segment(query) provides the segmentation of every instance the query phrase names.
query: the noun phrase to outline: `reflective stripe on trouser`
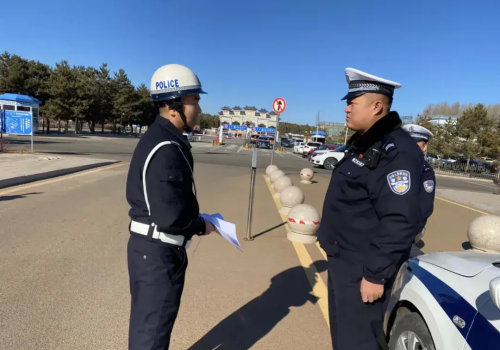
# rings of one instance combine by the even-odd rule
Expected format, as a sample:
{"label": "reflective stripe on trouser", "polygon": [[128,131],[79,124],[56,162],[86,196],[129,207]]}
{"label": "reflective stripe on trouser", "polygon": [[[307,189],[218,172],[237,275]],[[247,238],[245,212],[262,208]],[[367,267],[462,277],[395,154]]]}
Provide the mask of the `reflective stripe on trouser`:
{"label": "reflective stripe on trouser", "polygon": [[127,250],[128,265],[131,299],[131,308],[129,330],[129,350],[168,350],[171,334],[178,313],[185,280],[185,274],[188,262],[185,248],[168,245],[162,245],[130,234]]}
{"label": "reflective stripe on trouser", "polygon": [[360,291],[360,284],[363,277],[363,264],[353,264],[335,257],[328,256],[328,295],[330,326],[333,350],[377,350],[381,349],[377,338],[383,330],[383,321],[384,315],[389,299],[391,289],[386,287],[385,292],[382,298],[372,303],[363,303]]}

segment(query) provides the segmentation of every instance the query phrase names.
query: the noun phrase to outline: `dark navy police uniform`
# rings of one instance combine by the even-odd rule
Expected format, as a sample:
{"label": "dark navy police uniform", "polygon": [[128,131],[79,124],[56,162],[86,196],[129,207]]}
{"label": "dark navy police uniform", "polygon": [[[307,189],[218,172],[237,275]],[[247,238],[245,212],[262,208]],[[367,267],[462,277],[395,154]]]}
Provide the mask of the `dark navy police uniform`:
{"label": "dark navy police uniform", "polygon": [[435,192],[436,180],[435,173],[432,167],[424,159],[424,163],[422,175],[421,197],[420,201],[422,210],[422,221],[420,227],[419,232],[423,230],[426,224],[428,218],[432,215],[434,207]]}
{"label": "dark navy police uniform", "polygon": [[168,349],[173,325],[178,313],[185,280],[185,274],[188,263],[186,249],[194,235],[202,235],[205,231],[205,221],[200,217],[193,175],[193,158],[190,150],[191,146],[179,130],[168,119],[158,116],[139,142],[133,155],[127,180],[126,196],[130,207],[129,215],[131,219],[130,234],[127,251],[130,283],[131,305],[129,336],[129,350],[160,350]]}
{"label": "dark navy police uniform", "polygon": [[[400,266],[408,257],[421,220],[419,201],[424,154],[407,132],[401,128],[401,120],[396,112],[390,112],[362,134],[358,132],[352,136],[347,144],[346,154],[333,171],[323,207],[322,220],[317,235],[319,241],[328,256],[328,289],[330,326],[333,349],[338,350],[376,350],[387,347],[383,331],[384,315],[395,276]],[[384,94],[391,102],[394,91],[402,85],[352,68],[346,68],[345,72],[349,90],[343,100],[354,100],[366,93]],[[382,297],[371,303],[364,303],[360,290],[362,278],[369,282],[385,286]],[[354,108],[363,108],[354,104]]]}
{"label": "dark navy police uniform", "polygon": [[[390,112],[362,135],[356,133],[349,141],[345,156],[334,169],[324,203],[321,223],[317,234],[320,244],[327,254],[329,268],[328,280],[330,324],[333,348],[337,350],[379,350],[378,337],[382,336],[383,319],[393,280],[401,264],[408,258],[411,246],[421,222],[419,202],[423,163],[423,153],[409,135],[400,127],[401,121],[396,112]],[[385,294],[373,303],[364,303],[360,291],[362,277],[370,282],[385,285]]]}
{"label": "dark navy police uniform", "polygon": [[[420,193],[421,193],[420,200],[420,204],[422,215],[417,237],[420,240],[423,235],[428,218],[432,215],[434,206],[436,182],[435,172],[428,162],[424,160],[424,164],[422,170],[422,175]],[[402,127],[413,139],[415,143],[422,142],[428,143],[433,136],[432,132],[421,125],[411,124],[407,124]],[[424,254],[416,245],[413,244],[410,257],[413,257]]]}

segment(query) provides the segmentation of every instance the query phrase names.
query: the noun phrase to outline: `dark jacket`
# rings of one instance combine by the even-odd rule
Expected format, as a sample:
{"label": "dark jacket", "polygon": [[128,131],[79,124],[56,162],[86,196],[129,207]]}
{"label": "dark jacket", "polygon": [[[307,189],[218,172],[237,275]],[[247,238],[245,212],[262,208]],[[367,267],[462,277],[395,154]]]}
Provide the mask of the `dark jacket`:
{"label": "dark jacket", "polygon": [[[327,254],[354,263],[363,264],[364,278],[370,282],[382,284],[396,273],[401,263],[408,257],[411,246],[421,224],[420,187],[424,158],[423,153],[407,132],[401,128],[401,121],[397,112],[390,112],[362,135],[357,133],[352,136],[347,145],[347,152],[333,171],[323,207],[322,220],[317,234],[320,244]],[[372,156],[378,149],[380,156],[377,162],[372,160],[377,156]]]}
{"label": "dark jacket", "polygon": [[423,168],[422,173],[420,196],[420,200],[422,212],[422,217],[418,232],[419,233],[423,230],[429,217],[431,216],[433,212],[435,196],[436,180],[435,173],[432,167],[424,159],[424,164]]}
{"label": "dark jacket", "polygon": [[[126,195],[130,208],[129,215],[132,220],[147,224],[155,223],[159,232],[176,235],[183,235],[189,238],[196,234],[200,235],[205,233],[205,222],[199,215],[199,207],[195,192],[193,174],[194,164],[190,144],[178,129],[168,120],[159,115],[142,137],[135,150],[131,161],[127,180]],[[143,192],[143,171],[146,160],[151,151],[159,144],[165,141],[170,141],[174,144],[165,145],[157,150],[149,164],[146,175],[147,194],[151,212],[150,217]]]}

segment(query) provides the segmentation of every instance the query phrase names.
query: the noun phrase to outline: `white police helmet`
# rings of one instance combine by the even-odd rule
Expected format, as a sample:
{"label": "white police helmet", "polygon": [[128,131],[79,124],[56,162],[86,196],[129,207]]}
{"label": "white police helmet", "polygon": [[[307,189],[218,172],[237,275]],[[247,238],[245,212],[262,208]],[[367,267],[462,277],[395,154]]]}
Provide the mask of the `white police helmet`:
{"label": "white police helmet", "polygon": [[429,142],[430,140],[433,136],[432,132],[422,126],[414,124],[407,124],[403,126],[404,130],[409,133],[412,138],[417,142],[422,141]]}
{"label": "white police helmet", "polygon": [[200,94],[206,94],[203,90],[199,79],[190,69],[182,65],[176,64],[167,64],[157,69],[153,75],[151,81],[151,101],[166,101],[182,97],[187,95]]}

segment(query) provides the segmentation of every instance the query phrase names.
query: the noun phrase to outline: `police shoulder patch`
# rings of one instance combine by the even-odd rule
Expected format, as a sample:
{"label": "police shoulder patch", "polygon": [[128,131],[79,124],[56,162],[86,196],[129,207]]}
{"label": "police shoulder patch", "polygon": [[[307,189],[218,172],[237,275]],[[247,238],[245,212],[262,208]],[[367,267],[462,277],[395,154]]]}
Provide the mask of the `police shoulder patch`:
{"label": "police shoulder patch", "polygon": [[406,194],[409,190],[411,186],[410,172],[405,170],[397,170],[387,175],[388,184],[390,188],[395,194],[402,195]]}
{"label": "police shoulder patch", "polygon": [[424,181],[423,183],[425,191],[429,193],[432,193],[434,189],[434,181],[432,180],[426,180],[428,181]]}

